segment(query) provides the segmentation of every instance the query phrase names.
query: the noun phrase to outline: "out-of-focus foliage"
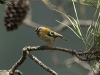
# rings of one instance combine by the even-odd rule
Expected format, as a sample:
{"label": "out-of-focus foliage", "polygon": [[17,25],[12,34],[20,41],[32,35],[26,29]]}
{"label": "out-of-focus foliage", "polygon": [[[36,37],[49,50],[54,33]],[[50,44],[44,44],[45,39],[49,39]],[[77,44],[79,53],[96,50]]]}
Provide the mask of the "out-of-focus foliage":
{"label": "out-of-focus foliage", "polygon": [[4,5],[11,4],[9,1],[5,0],[0,0],[0,5]]}
{"label": "out-of-focus foliage", "polygon": [[[98,1],[99,0],[71,0],[74,2],[78,2],[82,4],[91,6],[91,3],[94,3],[92,4],[97,5]],[[67,0],[62,0],[65,1]]]}

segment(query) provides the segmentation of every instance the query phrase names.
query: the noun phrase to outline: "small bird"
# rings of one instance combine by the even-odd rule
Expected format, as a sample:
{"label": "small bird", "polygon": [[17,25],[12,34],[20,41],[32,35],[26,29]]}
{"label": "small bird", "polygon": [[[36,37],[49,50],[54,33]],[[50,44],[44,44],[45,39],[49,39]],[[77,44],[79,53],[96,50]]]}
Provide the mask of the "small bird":
{"label": "small bird", "polygon": [[66,39],[60,34],[56,32],[49,29],[50,28],[39,26],[41,27],[36,28],[35,30],[38,37],[43,41],[49,43],[46,45],[50,45],[50,43],[52,47],[53,45],[53,44],[55,40],[55,39],[60,38],[61,38],[66,41],[68,40]]}

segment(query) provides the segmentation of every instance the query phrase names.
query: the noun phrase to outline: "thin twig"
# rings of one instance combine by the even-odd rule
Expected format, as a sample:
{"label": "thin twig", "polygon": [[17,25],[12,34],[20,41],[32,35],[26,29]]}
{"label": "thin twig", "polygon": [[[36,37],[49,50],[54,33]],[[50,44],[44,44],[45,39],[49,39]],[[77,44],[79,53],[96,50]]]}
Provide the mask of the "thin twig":
{"label": "thin twig", "polygon": [[[47,28],[47,26],[46,25],[42,25],[34,22],[32,20],[32,12],[31,8],[32,10],[31,6],[30,9],[27,15],[26,19],[24,19],[23,23],[26,23],[24,24],[33,28],[35,28],[41,26],[46,26]],[[59,5],[59,7],[54,6],[49,0],[42,0],[45,2],[43,2],[47,7],[53,11],[55,11],[52,9],[57,9],[59,11],[64,12],[62,13],[67,14],[65,11],[64,6],[63,5]],[[66,29],[68,27],[61,24],[58,25],[53,27],[49,27],[48,25],[48,28],[49,28],[55,31],[61,31]],[[92,22],[92,20],[79,20],[81,26],[86,26],[86,27],[90,25]],[[69,26],[72,26],[71,22],[69,21],[68,20],[64,15],[60,14],[61,15],[63,19],[62,23],[63,23]],[[57,13],[57,12],[56,11],[56,13]]]}
{"label": "thin twig", "polygon": [[15,74],[22,75],[23,75],[21,71],[17,70],[15,70]]}
{"label": "thin twig", "polygon": [[16,69],[25,61],[26,57],[27,56],[28,56],[38,64],[44,69],[54,75],[58,75],[55,71],[48,67],[39,60],[33,55],[30,54],[28,50],[28,47],[24,47],[22,51],[23,51],[23,55],[21,57],[14,65],[15,66],[11,66],[13,67],[9,70],[10,75],[14,75],[15,73],[21,75],[23,74],[17,70]]}
{"label": "thin twig", "polygon": [[56,50],[66,52],[76,56],[77,58],[83,61],[88,61],[96,59],[98,57],[93,56],[95,57],[82,58],[81,56],[87,54],[92,54],[96,52],[94,51],[95,52],[91,51],[93,52],[85,51],[81,52],[74,50],[65,48],[57,47],[52,46],[54,47],[42,46],[35,46],[31,47],[29,46],[27,47],[28,51],[32,51],[43,50]]}
{"label": "thin twig", "polygon": [[14,75],[15,71],[26,59],[26,53],[27,52],[23,51],[23,54],[19,60],[14,64],[10,70],[9,70],[11,75]]}
{"label": "thin twig", "polygon": [[38,61],[38,57],[37,59],[34,55],[31,55],[29,51],[27,51],[27,55],[38,64],[44,69],[49,72],[53,75],[58,75],[55,71],[48,67],[39,60]]}

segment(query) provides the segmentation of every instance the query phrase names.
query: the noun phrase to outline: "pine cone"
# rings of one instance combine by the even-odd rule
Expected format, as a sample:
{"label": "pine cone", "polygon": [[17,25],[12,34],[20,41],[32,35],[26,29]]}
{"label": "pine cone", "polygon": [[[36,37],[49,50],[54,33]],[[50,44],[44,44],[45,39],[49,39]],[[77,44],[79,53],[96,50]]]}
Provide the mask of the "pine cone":
{"label": "pine cone", "polygon": [[5,24],[7,30],[10,31],[18,28],[18,25],[20,25],[26,16],[29,9],[29,4],[28,0],[13,0],[9,2],[12,4],[8,4],[7,8],[6,8],[4,20]]}

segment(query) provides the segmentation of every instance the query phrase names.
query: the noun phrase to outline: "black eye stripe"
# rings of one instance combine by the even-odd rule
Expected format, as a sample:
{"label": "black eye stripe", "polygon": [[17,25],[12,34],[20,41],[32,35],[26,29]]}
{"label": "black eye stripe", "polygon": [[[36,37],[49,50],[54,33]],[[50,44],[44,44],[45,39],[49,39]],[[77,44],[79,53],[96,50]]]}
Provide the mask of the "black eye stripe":
{"label": "black eye stripe", "polygon": [[38,28],[39,33],[41,30],[41,28]]}
{"label": "black eye stripe", "polygon": [[34,30],[37,31],[39,29],[37,28]]}
{"label": "black eye stripe", "polygon": [[41,31],[41,28],[36,28],[35,31]]}
{"label": "black eye stripe", "polygon": [[35,29],[36,33],[38,34],[41,30],[41,28],[39,27]]}

